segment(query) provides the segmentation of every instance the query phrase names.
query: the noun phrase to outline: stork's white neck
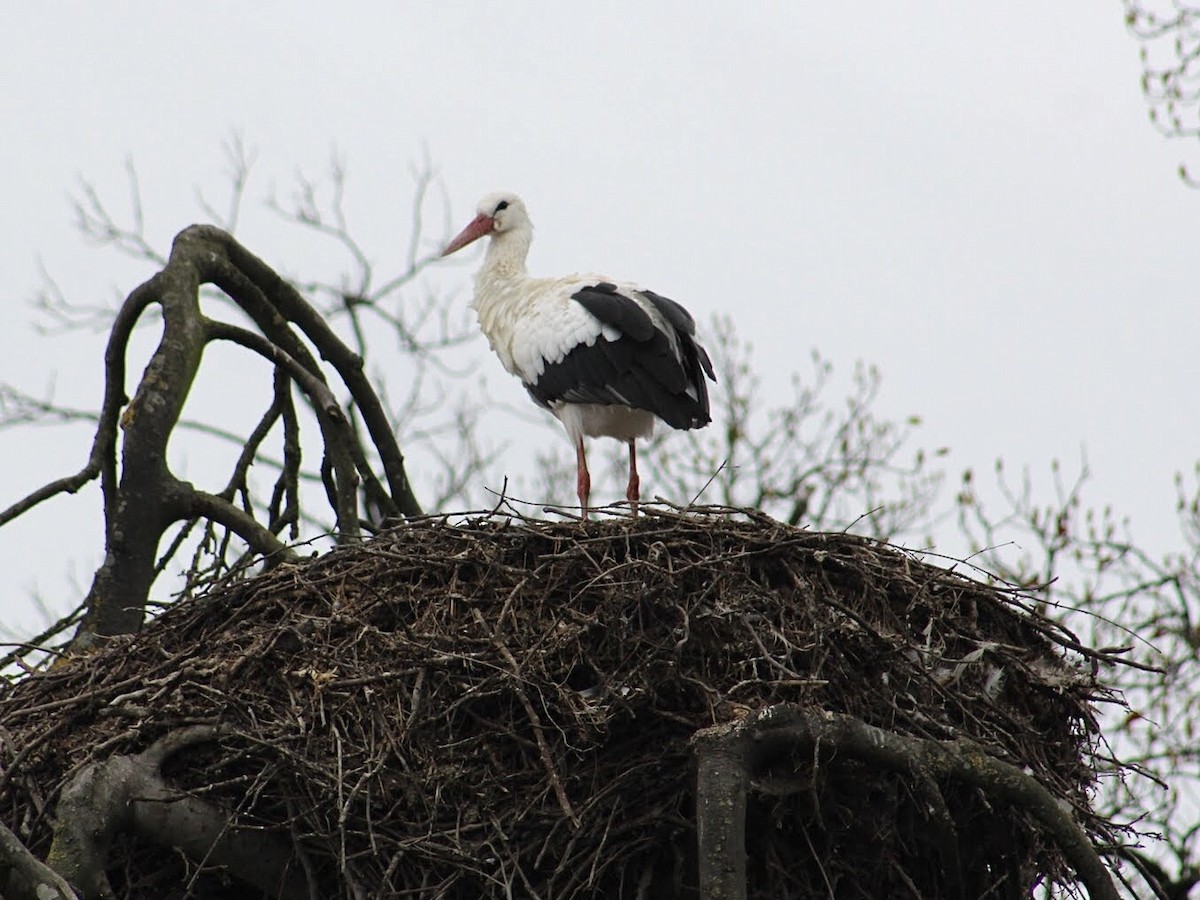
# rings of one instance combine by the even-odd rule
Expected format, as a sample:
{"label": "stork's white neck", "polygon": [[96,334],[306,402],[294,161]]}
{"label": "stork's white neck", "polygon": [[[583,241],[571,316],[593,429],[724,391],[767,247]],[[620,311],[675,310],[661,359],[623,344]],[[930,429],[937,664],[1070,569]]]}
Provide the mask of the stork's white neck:
{"label": "stork's white neck", "polygon": [[491,236],[483,265],[477,275],[477,281],[497,279],[509,279],[524,276],[526,272],[526,260],[532,241],[532,225],[524,224]]}
{"label": "stork's white neck", "polygon": [[491,235],[483,264],[475,276],[475,294],[471,305],[475,310],[482,331],[508,371],[519,375],[512,348],[514,325],[527,298],[523,288],[527,282],[526,258],[532,241],[532,225],[526,224]]}

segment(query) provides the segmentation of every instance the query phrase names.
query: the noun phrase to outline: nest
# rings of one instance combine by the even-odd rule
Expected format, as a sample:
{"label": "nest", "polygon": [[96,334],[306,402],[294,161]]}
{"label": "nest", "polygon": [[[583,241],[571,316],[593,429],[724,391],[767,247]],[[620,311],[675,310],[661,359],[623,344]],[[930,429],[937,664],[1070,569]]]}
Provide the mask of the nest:
{"label": "nest", "polygon": [[[1014,592],[986,586],[879,543],[844,534],[809,533],[762,518],[713,510],[681,515],[660,509],[635,520],[554,524],[487,517],[458,524],[424,520],[177,604],[135,635],[0,691],[0,816],[43,859],[50,844],[57,792],[85,761],[140,751],[171,731],[199,723],[222,723],[225,737],[174,756],[167,778],[292,843],[319,896],[494,897],[669,897],[695,894],[694,734],[781,702],[846,715],[897,734],[940,740],[967,738],[1037,777],[1097,839],[1110,832],[1089,807],[1097,732],[1091,704],[1103,694],[1077,644]],[[944,783],[945,807],[935,816],[911,777],[854,760],[790,760],[788,790],[756,790],[748,809],[749,894],[756,897],[1025,896],[1035,884],[1065,877],[1064,859],[1023,808],[998,803],[975,787]],[[190,897],[231,896],[229,880],[170,851],[130,840],[107,872],[118,897],[161,897],[187,883]]]}

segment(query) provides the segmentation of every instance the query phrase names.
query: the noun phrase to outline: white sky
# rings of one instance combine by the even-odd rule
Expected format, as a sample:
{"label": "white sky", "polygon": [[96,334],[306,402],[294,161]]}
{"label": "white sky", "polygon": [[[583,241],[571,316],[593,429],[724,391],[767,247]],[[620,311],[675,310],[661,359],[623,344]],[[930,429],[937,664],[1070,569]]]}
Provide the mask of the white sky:
{"label": "white sky", "polygon": [[[198,216],[193,187],[221,195],[221,141],[238,129],[258,154],[251,204],[300,168],[319,175],[335,143],[350,164],[352,217],[381,267],[402,258],[408,235],[409,165],[427,146],[463,225],[480,195],[501,187],[522,193],[538,228],[530,267],[541,275],[596,270],[639,282],[684,303],[701,319],[727,309],[756,348],[759,369],[781,384],[815,346],[845,374],[859,358],[880,366],[884,379],[881,414],[924,417],[922,444],[951,447],[950,468],[1030,465],[1044,487],[1052,457],[1074,466],[1084,446],[1097,479],[1092,499],[1131,514],[1137,534],[1162,551],[1175,544],[1172,475],[1197,461],[1200,312],[1195,301],[1200,195],[1179,183],[1174,169],[1192,148],[1165,140],[1150,127],[1139,91],[1137,50],[1115,1],[776,3],[618,2],[601,4],[499,3],[314,3],[15,3],[5,13],[0,191],[7,207],[0,244],[0,380],[82,406],[98,404],[102,336],[38,337],[32,327],[38,253],[73,301],[106,301],[151,273],[84,244],[73,231],[68,193],[83,175],[119,210],[125,200],[124,159],[132,155],[141,176],[149,234],[160,247]],[[69,572],[84,590],[100,554],[100,511],[95,494],[58,500],[0,533],[0,618],[34,622],[26,598],[36,590],[59,609],[70,607]],[[83,464],[91,441],[87,429],[0,430],[0,506]],[[280,270],[307,275],[308,258],[277,220],[249,217],[241,240]],[[495,395],[521,404],[523,391],[487,359]],[[468,271],[460,268],[460,303],[468,299]]]}

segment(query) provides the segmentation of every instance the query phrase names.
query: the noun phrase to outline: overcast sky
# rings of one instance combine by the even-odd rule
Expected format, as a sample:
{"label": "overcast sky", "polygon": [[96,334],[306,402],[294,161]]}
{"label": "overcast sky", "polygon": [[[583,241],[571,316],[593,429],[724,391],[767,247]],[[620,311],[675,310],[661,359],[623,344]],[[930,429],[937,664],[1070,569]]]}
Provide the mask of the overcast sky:
{"label": "overcast sky", "polygon": [[[845,373],[861,358],[883,370],[882,415],[924,417],[922,444],[951,447],[950,467],[1029,464],[1044,487],[1053,456],[1074,467],[1084,446],[1097,479],[1092,498],[1131,514],[1136,531],[1163,551],[1175,542],[1172,474],[1197,460],[1200,308],[1195,301],[1200,201],[1174,174],[1192,148],[1165,140],[1150,127],[1139,91],[1137,50],[1115,1],[738,4],[698,2],[342,4],[280,2],[12,4],[6,11],[0,185],[7,209],[0,246],[0,380],[83,407],[98,404],[101,336],[38,337],[28,301],[39,285],[38,254],[72,301],[109,301],[151,273],[84,244],[73,229],[68,193],[86,177],[117,210],[125,201],[124,160],[131,156],[141,178],[149,237],[164,251],[174,233],[199,217],[194,187],[220,196],[221,142],[236,130],[258,153],[251,203],[299,169],[320,173],[334,144],[349,163],[349,212],[381,268],[403,255],[408,233],[409,164],[428,150],[462,225],[481,195],[501,187],[522,193],[538,228],[530,267],[539,275],[600,270],[683,301],[701,320],[727,310],[756,347],[758,368],[781,381],[815,347]],[[0,582],[8,621],[33,620],[24,598],[38,591],[58,609],[70,606],[71,579],[85,590],[101,552],[99,507],[93,496],[61,499],[0,534]],[[84,463],[90,439],[87,429],[0,430],[0,506]],[[280,270],[305,275],[308,261],[279,221],[261,216],[247,218],[242,240]],[[522,392],[488,359],[496,396],[522,404]],[[461,303],[469,296],[469,270],[459,269]]]}

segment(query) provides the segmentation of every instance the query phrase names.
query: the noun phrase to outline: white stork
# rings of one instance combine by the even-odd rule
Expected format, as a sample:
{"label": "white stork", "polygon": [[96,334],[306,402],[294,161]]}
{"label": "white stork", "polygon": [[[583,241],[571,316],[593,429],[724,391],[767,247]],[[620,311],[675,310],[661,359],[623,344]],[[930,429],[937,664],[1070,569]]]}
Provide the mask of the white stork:
{"label": "white stork", "polygon": [[485,259],[475,279],[474,307],[482,330],[506,369],[520,379],[535,402],[551,411],[562,423],[577,454],[577,491],[583,518],[587,519],[590,482],[583,438],[606,435],[626,442],[629,448],[629,479],[626,496],[637,516],[639,493],[635,440],[651,436],[656,418],[677,429],[701,428],[711,420],[705,376],[715,381],[710,359],[695,337],[695,321],[682,305],[638,286],[595,275],[573,275],[556,279],[531,278],[525,263],[534,230],[523,201],[512,193],[490,193],[478,204],[477,215],[441,254],[446,257],[482,237],[491,236]]}

